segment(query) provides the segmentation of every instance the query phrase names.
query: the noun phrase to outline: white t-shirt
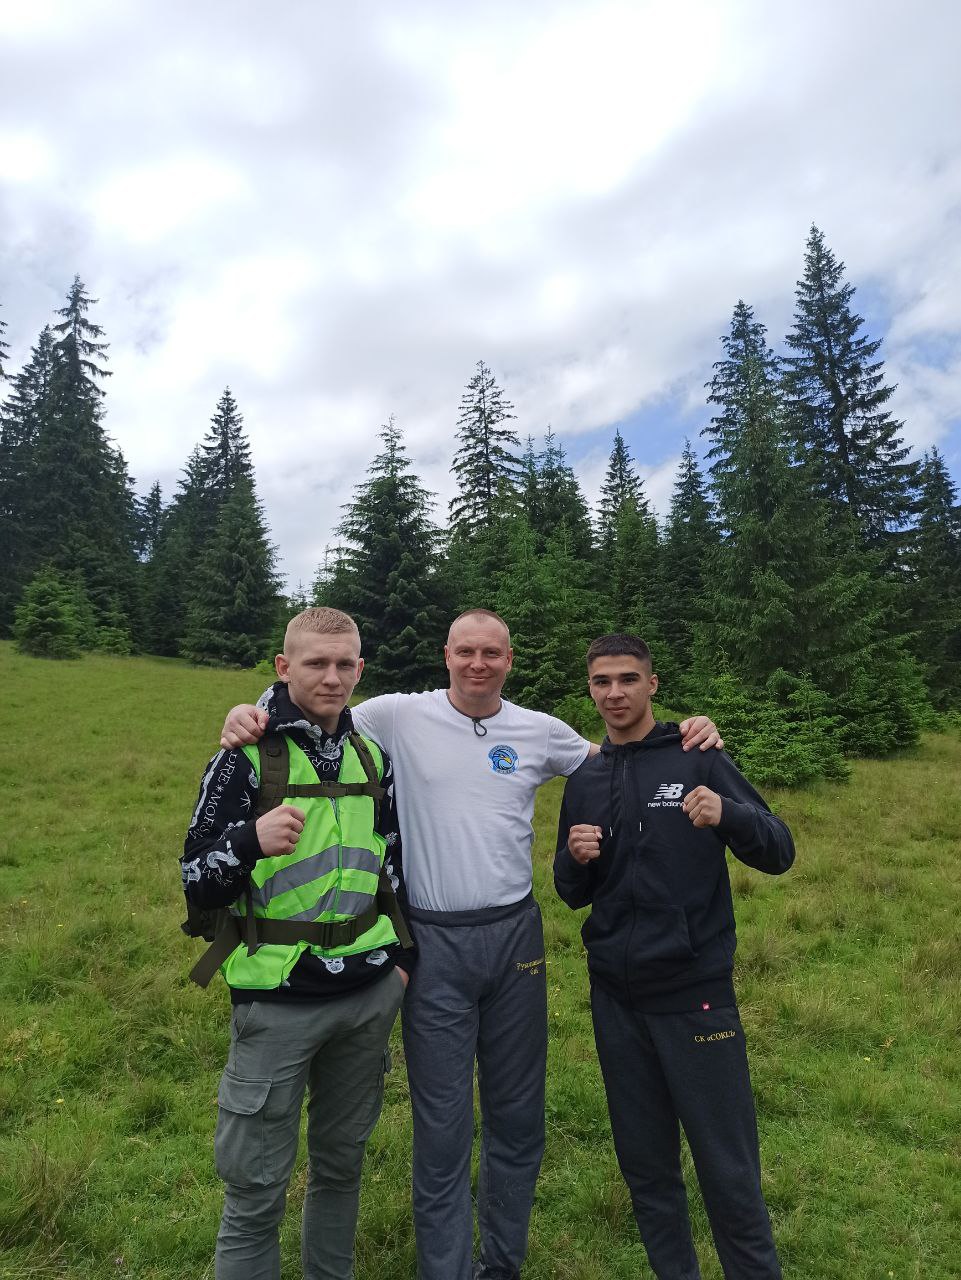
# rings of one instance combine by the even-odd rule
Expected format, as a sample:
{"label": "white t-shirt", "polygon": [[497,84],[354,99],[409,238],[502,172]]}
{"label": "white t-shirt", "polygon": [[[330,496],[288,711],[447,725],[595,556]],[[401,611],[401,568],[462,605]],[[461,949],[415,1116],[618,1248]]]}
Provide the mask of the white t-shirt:
{"label": "white t-shirt", "polygon": [[424,910],[463,911],[511,904],[531,891],[532,822],[536,787],[553,777],[571,774],[587,756],[590,744],[559,719],[503,701],[499,713],[483,720],[487,735],[478,736],[471,718],[451,707],[444,689],[424,693],[382,695],[363,702],[351,711],[357,729],[383,746],[392,759],[397,788],[397,810],[402,835],[405,880],[411,906]]}

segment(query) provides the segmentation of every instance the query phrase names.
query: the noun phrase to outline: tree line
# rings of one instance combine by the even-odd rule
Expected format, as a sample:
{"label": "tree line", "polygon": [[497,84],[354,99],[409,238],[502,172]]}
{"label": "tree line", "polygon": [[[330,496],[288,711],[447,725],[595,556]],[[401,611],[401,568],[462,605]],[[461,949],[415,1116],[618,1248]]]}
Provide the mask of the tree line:
{"label": "tree line", "polygon": [[[226,388],[167,505],[157,484],[139,496],[103,421],[106,346],[83,284],[75,279],[58,322],[44,329],[22,370],[10,376],[0,421],[0,627],[28,651],[66,657],[83,648],[182,656],[198,662],[252,665],[276,652],[286,619],[309,602],[345,608],[361,625],[370,691],[425,689],[444,678],[439,657],[448,618],[469,605],[496,608],[511,624],[516,655],[506,694],[593,731],[593,705],[583,695],[583,654],[590,638],[609,629],[640,632],[655,651],[666,706],[712,713],[750,776],[793,785],[818,776],[844,777],[847,758],[908,747],[935,714],[961,712],[961,515],[956,488],[937,448],[914,460],[893,414],[879,346],[854,308],[854,289],[818,227],[810,229],[791,328],[777,353],[751,305],[738,300],[708,385],[703,458],[685,441],[667,517],[656,518],[627,444],[617,430],[594,512],[556,435],[521,442],[512,405],[488,365],[480,361],[461,398],[451,470],[457,485],[444,522],[407,456],[402,432],[392,417],[381,429],[377,454],[343,510],[336,537],[310,586],[283,596],[238,403]],[[0,375],[8,351],[0,320]]]}

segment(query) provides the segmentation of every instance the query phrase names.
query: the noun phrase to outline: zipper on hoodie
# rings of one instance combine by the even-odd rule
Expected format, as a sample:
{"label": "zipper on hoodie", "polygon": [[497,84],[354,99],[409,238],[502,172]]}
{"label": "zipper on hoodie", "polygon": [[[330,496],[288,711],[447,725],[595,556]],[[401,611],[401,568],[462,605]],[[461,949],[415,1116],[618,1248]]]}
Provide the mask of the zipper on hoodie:
{"label": "zipper on hoodie", "polygon": [[[637,924],[637,902],[635,889],[636,859],[630,856],[630,848],[628,852],[629,860],[631,904],[632,908],[630,929],[624,950],[623,961],[625,990],[630,998],[632,994],[629,965],[634,932]],[[628,759],[626,751],[622,751],[621,768],[621,825],[626,834],[630,834],[630,827],[626,820],[629,809],[628,782]]]}

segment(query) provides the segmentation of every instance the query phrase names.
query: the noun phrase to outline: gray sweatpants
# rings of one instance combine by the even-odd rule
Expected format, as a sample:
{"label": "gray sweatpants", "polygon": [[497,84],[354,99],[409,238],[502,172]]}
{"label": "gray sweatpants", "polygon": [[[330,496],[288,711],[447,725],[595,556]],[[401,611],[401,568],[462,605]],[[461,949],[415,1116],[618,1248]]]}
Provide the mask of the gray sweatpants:
{"label": "gray sweatpants", "polygon": [[482,1127],[477,1202],[481,1263],[477,1275],[494,1279],[517,1277],[526,1253],[530,1211],[544,1147],[544,1097],[547,1037],[546,983],[541,912],[531,896],[509,907],[464,913],[410,912],[418,947],[418,963],[404,1005],[402,1021],[413,1113],[413,1204],[420,1280],[470,1280],[472,1273],[473,1216],[470,1181],[473,1128],[473,1083],[476,1058]]}
{"label": "gray sweatpants", "polygon": [[216,1280],[280,1280],[279,1226],[284,1213],[287,1187],[296,1158],[304,1093],[309,1088],[307,1137],[309,1168],[302,1223],[302,1261],[304,1280],[351,1280],[361,1173],[366,1144],[381,1111],[387,1041],[403,995],[403,980],[393,971],[359,991],[331,1000],[279,1004],[259,1001],[233,1007],[230,1052],[218,1093],[219,1112],[215,1143],[216,1169],[225,1183],[225,1200],[216,1253]]}

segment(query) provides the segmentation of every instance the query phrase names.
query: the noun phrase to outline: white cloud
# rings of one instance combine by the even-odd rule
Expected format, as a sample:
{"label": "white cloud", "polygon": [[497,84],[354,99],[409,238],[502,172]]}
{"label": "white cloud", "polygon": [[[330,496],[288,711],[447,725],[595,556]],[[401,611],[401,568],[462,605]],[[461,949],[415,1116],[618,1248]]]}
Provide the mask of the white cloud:
{"label": "white cloud", "polygon": [[34,133],[0,131],[0,182],[16,184],[34,183],[51,175],[54,167],[53,150],[45,138]]}
{"label": "white cloud", "polygon": [[657,509],[666,510],[682,432],[697,436],[711,364],[737,298],[752,302],[776,346],[789,324],[808,226],[817,221],[855,284],[881,299],[891,321],[883,349],[909,441],[961,454],[961,298],[952,285],[961,270],[958,49],[961,9],[949,0],[908,7],[890,0],[648,4],[494,0],[484,5],[372,0],[360,6],[292,0],[279,12],[249,1],[66,4],[6,5],[0,63],[1,301],[15,360],[23,356],[78,270],[94,295],[112,349],[107,421],[144,488],[156,474],[168,490],[228,382],[245,414],[270,523],[293,577],[309,578],[340,508],[375,451],[378,426],[395,411],[419,470],[446,508],[458,399],[478,357],[491,363],[516,406],[521,437],[552,425],[567,445],[592,440],[578,467],[592,499],[611,446],[586,434],[661,408],[678,438],[648,434],[632,442]]}
{"label": "white cloud", "polygon": [[123,169],[110,175],[93,190],[88,202],[89,211],[101,235],[122,235],[135,245],[147,245],[206,220],[215,212],[222,217],[232,215],[237,203],[248,195],[247,182],[235,168],[201,155],[180,154]]}

